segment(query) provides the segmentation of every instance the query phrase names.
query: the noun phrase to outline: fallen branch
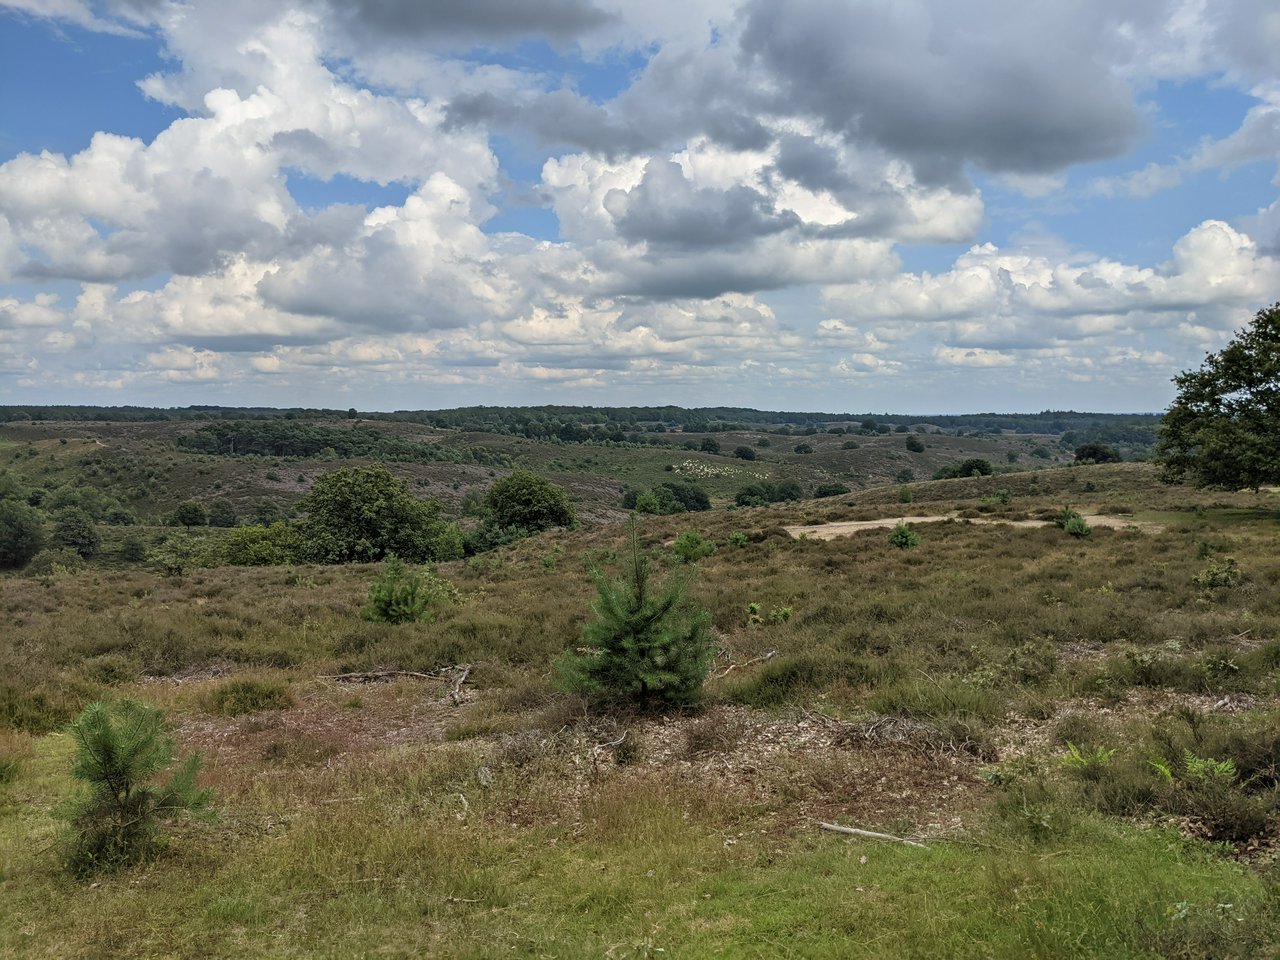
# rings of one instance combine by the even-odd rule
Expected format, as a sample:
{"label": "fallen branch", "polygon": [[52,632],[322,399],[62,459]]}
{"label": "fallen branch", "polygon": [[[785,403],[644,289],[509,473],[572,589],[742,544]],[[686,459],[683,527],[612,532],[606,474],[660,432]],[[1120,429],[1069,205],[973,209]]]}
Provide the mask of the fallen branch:
{"label": "fallen branch", "polygon": [[725,677],[735,668],[748,666],[771,659],[777,655],[777,651],[775,648],[760,656],[756,657],[741,664],[732,664],[723,671],[712,678],[719,679]]}
{"label": "fallen branch", "polygon": [[594,752],[599,752],[603,750],[620,746],[626,740],[627,732],[625,729],[622,734],[615,740],[606,742],[596,745],[593,749]]}
{"label": "fallen branch", "polygon": [[320,678],[340,683],[347,682],[365,683],[386,681],[405,677],[423,680],[439,680],[443,678],[439,675],[411,671],[395,670],[385,670],[383,671],[357,672],[334,675],[325,675]]}
{"label": "fallen branch", "polygon": [[833,824],[825,822],[819,822],[819,828],[823,830],[856,836],[871,839],[901,843],[913,847],[921,849],[930,849],[924,844],[908,839],[886,834]]}
{"label": "fallen branch", "polygon": [[472,664],[461,664],[452,669],[458,670],[459,674],[455,679],[448,696],[452,703],[458,706],[461,702],[460,692],[472,669]]}

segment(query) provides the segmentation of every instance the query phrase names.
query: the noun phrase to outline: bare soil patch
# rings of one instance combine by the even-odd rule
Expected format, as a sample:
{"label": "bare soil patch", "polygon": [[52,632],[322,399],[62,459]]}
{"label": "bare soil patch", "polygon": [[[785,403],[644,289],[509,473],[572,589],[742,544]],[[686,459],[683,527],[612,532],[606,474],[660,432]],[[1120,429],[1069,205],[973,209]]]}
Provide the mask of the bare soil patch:
{"label": "bare soil patch", "polygon": [[318,682],[298,691],[298,706],[285,710],[268,710],[237,717],[224,717],[209,713],[190,714],[174,731],[182,752],[197,750],[204,756],[207,775],[222,790],[246,787],[249,780],[283,774],[301,767],[332,768],[381,749],[442,741],[445,727],[456,720],[458,708],[440,700],[439,685],[408,681],[353,685]]}
{"label": "bare soil patch", "polygon": [[[940,515],[897,517],[859,521],[838,521],[821,524],[783,527],[792,538],[806,537],[812,539],[828,540],[851,535],[864,530],[891,529],[901,522],[909,525],[942,522],[950,520],[972,524],[999,525],[1029,528],[1052,526],[1052,521],[1034,520],[1012,520],[993,518],[960,518],[957,512]],[[1150,533],[1160,532],[1164,529],[1161,525],[1114,516],[1095,514],[1087,514],[1082,517],[1091,527],[1118,529],[1135,529]]]}

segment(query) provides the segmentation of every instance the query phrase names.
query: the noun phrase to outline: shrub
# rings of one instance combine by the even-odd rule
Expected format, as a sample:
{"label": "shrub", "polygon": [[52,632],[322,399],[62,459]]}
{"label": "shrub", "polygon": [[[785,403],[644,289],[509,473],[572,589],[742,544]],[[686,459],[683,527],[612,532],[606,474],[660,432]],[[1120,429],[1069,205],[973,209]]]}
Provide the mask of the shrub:
{"label": "shrub", "polygon": [[1114,448],[1105,444],[1095,442],[1085,444],[1076,448],[1074,452],[1074,458],[1076,462],[1096,463],[1100,464],[1121,462],[1122,458],[1118,451]]}
{"label": "shrub", "polygon": [[684,735],[685,754],[690,758],[694,758],[730,752],[741,743],[747,733],[746,723],[736,713],[716,712],[707,714],[687,726]]}
{"label": "shrub", "polygon": [[45,540],[41,514],[36,509],[14,500],[2,500],[0,504],[0,569],[18,569],[25,565],[43,549]]}
{"label": "shrub", "polygon": [[912,489],[908,486],[904,485],[899,488],[898,495],[898,502],[903,503],[911,503],[913,500],[913,494]]}
{"label": "shrub", "polygon": [[756,452],[752,447],[743,445],[735,448],[733,455],[737,458],[753,462],[756,458]]}
{"label": "shrub", "polygon": [[517,470],[509,476],[494,483],[486,493],[485,506],[487,518],[495,525],[501,527],[518,527],[538,532],[557,527],[570,527],[575,521],[574,511],[565,491],[542,477],[527,471]]}
{"label": "shrub", "polygon": [[192,501],[186,501],[179,505],[174,512],[171,519],[171,524],[175,526],[191,527],[204,526],[209,523],[209,517],[204,507],[199,503]]}
{"label": "shrub", "polygon": [[979,458],[969,458],[957,464],[939,469],[935,474],[934,479],[947,479],[964,478],[993,475],[994,469],[989,460]]}
{"label": "shrub", "polygon": [[728,540],[729,544],[735,547],[744,547],[749,541],[748,535],[742,531],[733,531],[728,536]]}
{"label": "shrub", "polygon": [[693,563],[716,552],[716,546],[714,542],[701,536],[698,532],[690,530],[680,534],[675,541],[673,549],[677,561],[683,563]]}
{"label": "shrub", "polygon": [[854,450],[859,449],[860,445],[856,440],[848,440],[843,443],[841,448],[844,450]]}
{"label": "shrub", "polygon": [[160,712],[136,701],[125,700],[111,706],[101,702],[91,703],[68,728],[76,749],[71,774],[88,788],[67,807],[66,814],[73,828],[67,842],[67,865],[74,874],[81,877],[131,864],[150,857],[160,849],[160,829],[164,822],[208,809],[212,792],[194,787],[201,760],[197,754],[189,757],[162,783],[152,782],[173,760],[173,743]]}
{"label": "shrub", "polygon": [[133,534],[124,539],[121,544],[118,555],[121,560],[132,563],[138,563],[144,561],[147,555],[146,545],[140,536]]}
{"label": "shrub", "polygon": [[224,528],[235,527],[239,521],[234,507],[229,501],[220,499],[213,502],[209,508],[207,520],[209,526]]}
{"label": "shrub", "polygon": [[154,547],[148,554],[148,559],[157,566],[163,576],[170,577],[182,577],[190,567],[195,565],[198,552],[197,544],[187,535],[170,537],[162,543]]}
{"label": "shrub", "polygon": [[901,549],[908,549],[916,547],[920,544],[920,537],[905,523],[899,522],[888,536],[888,542],[892,545]]}
{"label": "shrub", "polygon": [[409,571],[398,557],[390,557],[381,575],[370,588],[368,604],[361,610],[361,616],[366,620],[396,624],[425,620],[429,618],[429,608],[434,597],[430,585],[421,573]]}
{"label": "shrub", "polygon": [[115,526],[129,526],[138,523],[137,518],[134,513],[122,507],[114,507],[105,512],[103,517],[104,521],[109,524]]}
{"label": "shrub", "polygon": [[816,498],[822,498],[845,495],[850,493],[851,489],[846,485],[838,483],[828,483],[818,485],[815,489],[813,495]]}
{"label": "shrub", "polygon": [[276,522],[266,526],[245,526],[232,529],[209,549],[210,560],[216,564],[248,566],[285,565],[295,563],[302,557],[305,547],[301,533],[295,525],[283,522]]}
{"label": "shrub", "polygon": [[1063,528],[1066,533],[1075,537],[1081,538],[1088,537],[1091,533],[1091,528],[1083,518],[1077,515],[1066,521]]}
{"label": "shrub", "polygon": [[97,553],[101,545],[101,539],[91,518],[86,511],[78,507],[69,507],[60,511],[55,520],[52,543],[57,546],[73,550],[83,558],[89,558]]}
{"label": "shrub", "polygon": [[1234,586],[1239,583],[1242,578],[1242,573],[1236,560],[1232,557],[1225,557],[1221,563],[1212,563],[1201,572],[1193,577],[1192,581],[1194,585],[1204,590],[1222,589]]}
{"label": "shrub", "polygon": [[217,714],[233,717],[265,710],[282,710],[291,708],[296,702],[287,685],[283,683],[251,679],[240,679],[222,683],[211,691],[207,699],[208,709]]}
{"label": "shrub", "polygon": [[836,679],[838,674],[835,664],[802,654],[776,658],[763,665],[752,679],[735,687],[729,695],[733,701],[745,705],[760,708],[777,707],[798,700],[803,692],[820,687]]}
{"label": "shrub", "polygon": [[788,479],[775,483],[764,481],[749,484],[741,488],[735,496],[735,503],[739,506],[764,506],[772,503],[801,500],[805,492],[797,480]]}
{"label": "shrub", "polygon": [[706,492],[693,483],[667,481],[650,490],[644,491],[630,490],[625,493],[622,502],[623,509],[633,509],[642,513],[668,515],[689,511],[704,511],[710,509],[710,500]]}
{"label": "shrub", "polygon": [[282,519],[283,515],[281,508],[275,502],[268,500],[261,500],[254,506],[253,519],[256,524],[263,526],[268,526]]}
{"label": "shrub", "polygon": [[65,574],[74,573],[84,568],[85,563],[82,557],[76,551],[65,548],[43,549],[34,557],[25,569],[25,573],[31,576],[55,576]]}
{"label": "shrub", "polygon": [[909,436],[906,441],[905,446],[908,451],[915,453],[923,453],[925,450],[925,445],[915,436]]}
{"label": "shrub", "polygon": [[1068,506],[1064,506],[1058,513],[1053,516],[1053,521],[1056,526],[1065,529],[1072,520],[1077,520],[1082,519],[1079,513]]}
{"label": "shrub", "polygon": [[796,445],[793,449],[796,454],[810,454],[814,453],[814,449],[810,444],[804,443]]}
{"label": "shrub", "polygon": [[599,695],[612,700],[627,700],[642,708],[686,704],[698,700],[714,652],[708,636],[710,618],[706,611],[687,611],[683,586],[676,580],[659,589],[651,583],[647,561],[640,549],[637,525],[632,523],[629,568],[623,579],[613,584],[597,571],[595,577],[598,596],[593,608],[597,618],[582,629],[581,646],[562,655],[556,662],[562,685],[571,691]]}
{"label": "shrub", "polygon": [[1067,752],[1062,758],[1061,762],[1064,767],[1083,780],[1098,781],[1102,778],[1116,751],[1099,745],[1090,750],[1084,750],[1071,742],[1067,742]]}

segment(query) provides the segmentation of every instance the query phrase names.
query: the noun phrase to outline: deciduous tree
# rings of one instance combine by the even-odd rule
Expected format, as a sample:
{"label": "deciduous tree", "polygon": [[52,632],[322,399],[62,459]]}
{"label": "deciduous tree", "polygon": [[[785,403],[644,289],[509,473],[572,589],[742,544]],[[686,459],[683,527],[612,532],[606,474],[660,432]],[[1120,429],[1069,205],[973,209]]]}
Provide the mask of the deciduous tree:
{"label": "deciduous tree", "polygon": [[507,477],[499,480],[489,488],[485,500],[486,518],[492,526],[520,528],[534,533],[557,527],[571,527],[575,519],[573,508],[565,491],[543,477],[528,471],[517,470]]}
{"label": "deciduous tree", "polygon": [[1280,302],[1258,312],[1249,327],[1239,332],[1220,352],[1208,355],[1199,370],[1185,371],[1174,378],[1179,393],[1163,418],[1157,452],[1162,479],[1171,483],[1190,482],[1197,486],[1236,490],[1280,483]]}
{"label": "deciduous tree", "polygon": [[321,563],[374,562],[393,554],[410,562],[454,559],[462,555],[462,537],[456,525],[442,520],[438,501],[414,498],[403,481],[393,476],[386,467],[376,465],[351,469],[340,469],[318,477],[307,495],[297,504],[307,515],[301,526],[306,558]]}

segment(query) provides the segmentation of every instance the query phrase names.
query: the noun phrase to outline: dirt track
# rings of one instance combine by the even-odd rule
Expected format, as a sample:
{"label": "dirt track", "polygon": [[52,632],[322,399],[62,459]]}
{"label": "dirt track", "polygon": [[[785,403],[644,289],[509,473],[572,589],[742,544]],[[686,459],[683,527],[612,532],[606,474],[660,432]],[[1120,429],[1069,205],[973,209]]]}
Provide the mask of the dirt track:
{"label": "dirt track", "polygon": [[[899,523],[916,524],[940,522],[948,520],[963,520],[955,512],[946,515],[896,517],[865,521],[846,521],[815,525],[784,527],[789,535],[796,538],[804,536],[814,539],[828,540],[870,529],[891,529]],[[1147,532],[1160,532],[1163,528],[1159,525],[1112,516],[1088,514],[1082,517],[1091,527],[1143,530]],[[1001,525],[1020,527],[1043,527],[1053,525],[1052,521],[1032,520],[1008,520],[993,518],[973,518],[962,521],[974,524]]]}

